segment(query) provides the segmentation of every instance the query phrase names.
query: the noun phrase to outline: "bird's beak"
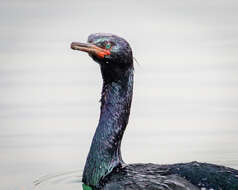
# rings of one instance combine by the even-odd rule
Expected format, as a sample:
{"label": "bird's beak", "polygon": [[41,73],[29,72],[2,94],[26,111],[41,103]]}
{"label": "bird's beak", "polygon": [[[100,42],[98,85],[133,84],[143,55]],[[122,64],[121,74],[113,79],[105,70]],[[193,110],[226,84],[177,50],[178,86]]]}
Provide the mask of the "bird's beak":
{"label": "bird's beak", "polygon": [[71,49],[76,50],[83,51],[93,55],[96,55],[102,58],[104,58],[105,55],[110,55],[110,51],[99,47],[93,44],[88,43],[72,42],[71,45]]}

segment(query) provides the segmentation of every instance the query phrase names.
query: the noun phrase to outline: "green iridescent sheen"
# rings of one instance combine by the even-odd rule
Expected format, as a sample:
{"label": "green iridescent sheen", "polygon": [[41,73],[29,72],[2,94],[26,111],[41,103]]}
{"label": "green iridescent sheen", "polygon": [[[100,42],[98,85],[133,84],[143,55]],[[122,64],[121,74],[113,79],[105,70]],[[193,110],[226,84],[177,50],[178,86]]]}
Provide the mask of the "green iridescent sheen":
{"label": "green iridescent sheen", "polygon": [[82,183],[83,190],[92,190],[92,188],[90,186],[83,184]]}

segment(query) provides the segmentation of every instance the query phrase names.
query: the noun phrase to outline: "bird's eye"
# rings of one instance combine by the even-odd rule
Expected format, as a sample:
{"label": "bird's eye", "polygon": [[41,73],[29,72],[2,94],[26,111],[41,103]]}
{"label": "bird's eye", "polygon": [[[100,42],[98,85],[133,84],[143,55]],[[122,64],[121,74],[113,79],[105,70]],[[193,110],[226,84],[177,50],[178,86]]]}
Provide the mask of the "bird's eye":
{"label": "bird's eye", "polygon": [[110,49],[111,48],[111,44],[109,43],[108,42],[105,46],[105,49]]}

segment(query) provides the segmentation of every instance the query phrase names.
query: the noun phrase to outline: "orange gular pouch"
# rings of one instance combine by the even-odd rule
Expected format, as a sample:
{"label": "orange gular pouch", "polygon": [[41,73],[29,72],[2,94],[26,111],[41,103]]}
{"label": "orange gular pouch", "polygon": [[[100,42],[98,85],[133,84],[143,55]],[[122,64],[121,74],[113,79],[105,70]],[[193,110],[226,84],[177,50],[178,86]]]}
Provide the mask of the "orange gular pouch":
{"label": "orange gular pouch", "polygon": [[109,55],[111,54],[109,50],[102,50],[104,51],[100,51],[96,53],[98,57],[99,56],[100,58],[104,58],[104,56]]}

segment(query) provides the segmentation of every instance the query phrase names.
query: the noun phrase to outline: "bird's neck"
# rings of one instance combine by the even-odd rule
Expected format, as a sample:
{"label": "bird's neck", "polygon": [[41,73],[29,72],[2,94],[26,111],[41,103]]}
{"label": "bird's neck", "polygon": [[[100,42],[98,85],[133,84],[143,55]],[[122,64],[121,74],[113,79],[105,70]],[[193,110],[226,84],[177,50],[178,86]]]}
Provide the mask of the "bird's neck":
{"label": "bird's neck", "polygon": [[108,174],[117,166],[123,163],[120,147],[124,131],[128,122],[130,111],[132,97],[133,87],[133,68],[129,68],[125,74],[121,79],[115,82],[106,83],[104,81],[102,93],[101,106],[101,110],[99,122],[95,133],[93,139],[84,170],[83,175],[83,182],[88,185],[94,186],[98,186],[100,182],[100,179],[102,179]]}

